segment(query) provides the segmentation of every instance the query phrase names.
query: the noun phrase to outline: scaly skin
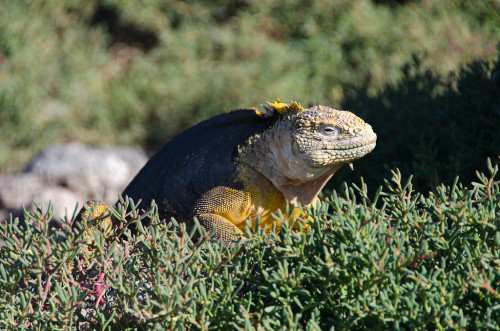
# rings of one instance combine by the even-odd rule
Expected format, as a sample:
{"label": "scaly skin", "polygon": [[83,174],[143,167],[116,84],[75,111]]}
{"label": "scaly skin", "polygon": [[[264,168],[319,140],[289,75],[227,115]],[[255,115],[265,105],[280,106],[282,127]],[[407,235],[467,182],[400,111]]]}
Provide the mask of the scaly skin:
{"label": "scaly skin", "polygon": [[[307,205],[314,201],[325,184],[339,168],[367,154],[375,148],[376,136],[370,125],[352,113],[321,106],[304,109],[297,103],[284,104],[278,101],[265,106],[265,114],[253,109],[243,110],[214,118],[190,129],[168,144],[156,154],[123,192],[135,199],[144,198],[147,205],[153,199],[159,202],[160,214],[165,218],[175,216],[178,220],[189,222],[195,216],[208,231],[215,227],[215,237],[227,242],[234,240],[241,234],[249,217],[254,224],[258,217],[260,226],[270,231],[276,221],[271,215],[279,209],[284,213],[287,203]],[[216,138],[213,142],[204,140],[197,146],[193,139],[207,133]],[[204,156],[203,163],[196,157],[207,150],[222,155],[221,161],[210,154]],[[171,160],[182,160],[181,166],[174,162],[176,168],[169,168]],[[254,122],[255,129],[244,124],[245,120]]]}
{"label": "scaly skin", "polygon": [[235,182],[243,184],[242,189],[238,189],[228,186],[218,186],[204,193],[197,202],[194,208],[194,214],[199,220],[202,225],[207,229],[215,228],[215,237],[220,238],[226,242],[236,239],[235,234],[241,234],[246,224],[248,218],[252,218],[252,226],[254,226],[258,216],[260,218],[259,225],[268,231],[273,228],[273,223],[277,222],[277,228],[281,225],[276,219],[272,218],[271,214],[279,209],[285,212],[286,204],[286,200],[282,194],[275,188],[269,180],[253,169],[248,167],[241,167],[235,178]]}

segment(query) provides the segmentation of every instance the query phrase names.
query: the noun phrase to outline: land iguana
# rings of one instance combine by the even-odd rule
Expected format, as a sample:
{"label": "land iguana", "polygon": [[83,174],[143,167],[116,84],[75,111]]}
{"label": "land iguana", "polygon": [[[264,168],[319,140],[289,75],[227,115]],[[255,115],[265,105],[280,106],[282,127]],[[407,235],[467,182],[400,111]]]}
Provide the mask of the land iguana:
{"label": "land iguana", "polygon": [[[267,103],[262,113],[255,108],[237,110],[211,118],[187,130],[175,137],[155,153],[121,194],[137,201],[142,199],[142,206],[148,207],[153,199],[157,203],[160,217],[167,220],[173,217],[179,221],[190,222],[196,216],[204,228],[209,231],[215,228],[215,237],[227,242],[234,240],[241,232],[250,217],[254,223],[260,217],[260,226],[270,230],[276,220],[270,215],[279,209],[284,213],[287,203],[307,205],[315,200],[323,187],[336,171],[344,165],[362,157],[374,149],[377,137],[371,126],[352,113],[323,106],[316,106],[305,109],[297,102],[286,104],[279,102]],[[90,201],[89,205],[97,205],[93,217],[99,216],[105,209],[106,205]],[[79,217],[88,216],[88,212],[83,209]]]}

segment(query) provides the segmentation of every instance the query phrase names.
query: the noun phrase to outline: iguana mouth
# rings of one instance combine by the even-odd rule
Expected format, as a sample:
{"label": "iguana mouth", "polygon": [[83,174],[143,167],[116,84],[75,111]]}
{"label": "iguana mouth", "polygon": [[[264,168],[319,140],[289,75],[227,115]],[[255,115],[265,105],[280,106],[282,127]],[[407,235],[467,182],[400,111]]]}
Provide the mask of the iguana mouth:
{"label": "iguana mouth", "polygon": [[326,150],[331,151],[337,150],[335,151],[352,150],[361,149],[366,147],[369,146],[373,146],[373,148],[375,147],[376,143],[376,141],[371,141],[362,144],[358,144],[353,146],[352,144],[347,144],[343,146],[328,146],[324,149]]}
{"label": "iguana mouth", "polygon": [[363,156],[367,154],[373,150],[375,148],[376,144],[377,143],[373,142],[364,145],[352,148],[345,149],[343,150],[347,152],[346,154],[352,155],[356,155],[359,157],[358,158]]}
{"label": "iguana mouth", "polygon": [[329,149],[328,148],[327,153],[332,154],[338,157],[339,156],[343,156],[352,160],[359,158],[369,153],[375,148],[376,144],[376,142],[371,142],[366,144],[353,147],[347,146],[344,147],[346,148],[339,148]]}
{"label": "iguana mouth", "polygon": [[373,150],[376,144],[377,137],[375,133],[371,132],[373,133],[368,137],[359,137],[359,139],[353,138],[356,140],[350,139],[346,139],[346,142],[344,143],[340,139],[336,144],[328,145],[325,149],[329,151],[338,150],[338,151],[345,150],[369,149],[369,151]]}
{"label": "iguana mouth", "polygon": [[356,160],[371,152],[375,148],[377,136],[373,132],[367,137],[365,136],[358,139],[346,139],[343,145],[339,139],[336,144],[329,144],[320,149],[308,151],[309,159],[313,162],[309,163],[311,168],[319,168],[330,167],[337,164],[342,164]]}

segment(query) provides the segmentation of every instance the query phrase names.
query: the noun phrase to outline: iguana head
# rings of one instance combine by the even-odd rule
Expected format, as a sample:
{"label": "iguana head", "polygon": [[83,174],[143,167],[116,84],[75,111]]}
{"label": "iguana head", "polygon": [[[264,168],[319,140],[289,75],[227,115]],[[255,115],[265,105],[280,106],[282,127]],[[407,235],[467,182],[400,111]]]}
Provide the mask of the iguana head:
{"label": "iguana head", "polygon": [[265,107],[266,113],[262,116],[269,116],[279,114],[274,125],[269,129],[248,139],[241,155],[240,159],[260,172],[270,180],[284,195],[287,200],[295,203],[308,204],[319,194],[320,190],[337,170],[345,164],[360,158],[373,150],[376,143],[376,136],[370,125],[352,113],[323,106],[316,106],[305,109],[295,102],[286,104],[279,102],[270,103]]}
{"label": "iguana head", "polygon": [[293,113],[283,120],[282,125],[289,127],[294,140],[293,147],[293,154],[298,155],[303,154],[303,160],[312,168],[325,167],[341,163],[348,163],[360,158],[373,150],[375,146],[377,136],[373,131],[371,126],[352,113],[347,111],[341,111],[323,106],[317,106]]}

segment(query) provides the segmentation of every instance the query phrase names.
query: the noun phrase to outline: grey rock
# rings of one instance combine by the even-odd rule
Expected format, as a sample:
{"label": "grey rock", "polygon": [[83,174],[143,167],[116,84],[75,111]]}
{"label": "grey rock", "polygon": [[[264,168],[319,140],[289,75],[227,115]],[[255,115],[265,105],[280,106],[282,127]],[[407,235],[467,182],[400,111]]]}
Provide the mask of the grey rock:
{"label": "grey rock", "polygon": [[87,147],[77,142],[65,145],[55,145],[47,149],[28,166],[27,172],[35,174],[47,183],[64,187],[79,194],[110,203],[116,201],[119,194],[148,159],[142,151],[136,149],[123,147]]}
{"label": "grey rock", "polygon": [[53,208],[53,218],[60,219],[66,218],[70,220],[78,203],[78,208],[81,208],[83,204],[86,200],[85,197],[77,195],[76,193],[62,187],[49,186],[40,192],[40,194],[36,196],[35,200],[32,202],[40,204],[46,208],[51,201]]}
{"label": "grey rock", "polygon": [[23,205],[28,206],[32,204],[36,195],[44,189],[44,183],[37,175],[28,173],[23,173],[10,176],[0,177],[0,206],[7,208],[22,208]]}
{"label": "grey rock", "polygon": [[116,202],[119,195],[148,159],[141,149],[126,147],[110,147],[94,146],[90,147],[77,143],[64,144],[60,144],[49,147],[31,162],[24,173],[8,176],[0,177],[0,220],[6,219],[9,212],[14,212],[18,217],[23,205],[29,210],[33,210],[34,202],[42,203],[45,209],[50,199],[54,208],[53,218],[60,219],[66,215],[71,218],[77,202],[81,206],[85,201],[94,199],[110,203]]}

